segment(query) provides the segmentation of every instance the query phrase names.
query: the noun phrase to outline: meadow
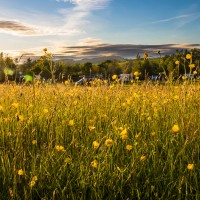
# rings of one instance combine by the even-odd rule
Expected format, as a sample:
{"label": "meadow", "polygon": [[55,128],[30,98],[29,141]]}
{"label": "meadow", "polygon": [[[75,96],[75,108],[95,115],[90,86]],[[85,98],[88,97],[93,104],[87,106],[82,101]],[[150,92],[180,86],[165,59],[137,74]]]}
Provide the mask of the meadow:
{"label": "meadow", "polygon": [[140,84],[134,83],[127,87],[116,84],[108,86],[73,86],[69,84],[42,85],[38,84],[22,85],[14,85],[4,84],[0,85],[0,199],[44,199],[68,199],[72,200],[81,199],[112,199],[151,199],[155,200],[200,199],[200,85],[184,81],[186,82],[177,85],[169,84]]}

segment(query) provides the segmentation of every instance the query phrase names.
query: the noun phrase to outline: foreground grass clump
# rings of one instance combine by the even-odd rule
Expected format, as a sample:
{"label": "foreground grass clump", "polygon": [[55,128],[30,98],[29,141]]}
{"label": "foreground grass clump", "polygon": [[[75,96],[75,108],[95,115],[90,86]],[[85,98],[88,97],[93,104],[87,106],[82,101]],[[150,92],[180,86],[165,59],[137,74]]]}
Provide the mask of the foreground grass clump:
{"label": "foreground grass clump", "polygon": [[128,87],[113,86],[109,87],[74,87],[66,85],[31,87],[33,86],[18,86],[0,85],[0,92],[0,199],[200,199],[200,147],[200,85],[185,85],[175,86],[159,86],[135,85]]}

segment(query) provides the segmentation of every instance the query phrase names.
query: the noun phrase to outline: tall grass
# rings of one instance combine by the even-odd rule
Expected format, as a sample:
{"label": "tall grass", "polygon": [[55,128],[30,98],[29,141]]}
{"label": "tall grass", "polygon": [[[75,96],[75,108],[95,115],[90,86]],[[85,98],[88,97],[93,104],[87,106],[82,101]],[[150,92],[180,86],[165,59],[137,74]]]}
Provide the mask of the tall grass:
{"label": "tall grass", "polygon": [[44,85],[35,87],[23,85],[0,85],[0,199],[196,199],[200,199],[200,100],[200,84],[183,84],[178,86],[144,85],[133,85],[129,87],[116,86],[112,87],[75,87],[68,85],[60,85],[52,86]]}

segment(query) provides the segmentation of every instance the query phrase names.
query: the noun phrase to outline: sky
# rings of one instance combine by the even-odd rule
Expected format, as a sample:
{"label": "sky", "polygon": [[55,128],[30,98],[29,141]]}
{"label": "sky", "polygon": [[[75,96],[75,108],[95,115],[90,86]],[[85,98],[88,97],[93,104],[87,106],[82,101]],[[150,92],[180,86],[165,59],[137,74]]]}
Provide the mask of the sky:
{"label": "sky", "polygon": [[73,58],[78,59],[86,57],[89,58],[101,56],[120,56],[126,58],[134,58],[137,53],[148,52],[150,56],[155,56],[159,49],[163,53],[170,53],[178,49],[200,48],[200,4],[199,0],[140,0],[0,0],[0,52],[3,52],[9,56],[38,56],[43,54],[43,49],[46,48],[53,54],[58,57]]}

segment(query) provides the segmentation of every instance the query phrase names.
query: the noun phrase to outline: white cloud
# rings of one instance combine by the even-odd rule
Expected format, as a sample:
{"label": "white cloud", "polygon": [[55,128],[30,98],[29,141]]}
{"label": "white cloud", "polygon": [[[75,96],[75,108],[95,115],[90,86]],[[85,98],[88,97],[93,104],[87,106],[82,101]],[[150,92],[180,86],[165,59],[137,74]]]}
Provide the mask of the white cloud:
{"label": "white cloud", "polygon": [[78,9],[83,10],[89,9],[92,10],[97,9],[101,9],[105,8],[108,4],[108,2],[111,0],[55,0],[58,2],[66,2],[74,4],[77,7],[74,9],[80,10]]}
{"label": "white cloud", "polygon": [[150,23],[152,23],[153,24],[167,22],[173,21],[179,19],[185,19],[189,17],[191,15],[179,15],[181,16],[177,16],[173,17],[160,20],[158,20]]}
{"label": "white cloud", "polygon": [[20,31],[15,29],[11,27],[0,27],[0,32],[14,34],[12,35],[31,36],[39,36],[58,35],[73,36],[79,34],[85,34],[87,29],[87,25],[91,22],[90,21],[89,17],[94,10],[101,9],[105,8],[110,0],[56,0],[57,2],[61,2],[70,3],[74,6],[68,7],[58,10],[52,14],[46,16],[42,13],[34,12],[26,13],[23,11],[19,11],[13,10],[9,12],[4,9],[0,9],[0,17],[2,21],[8,21],[14,25],[15,21],[22,26],[30,27],[28,28],[35,31]]}

